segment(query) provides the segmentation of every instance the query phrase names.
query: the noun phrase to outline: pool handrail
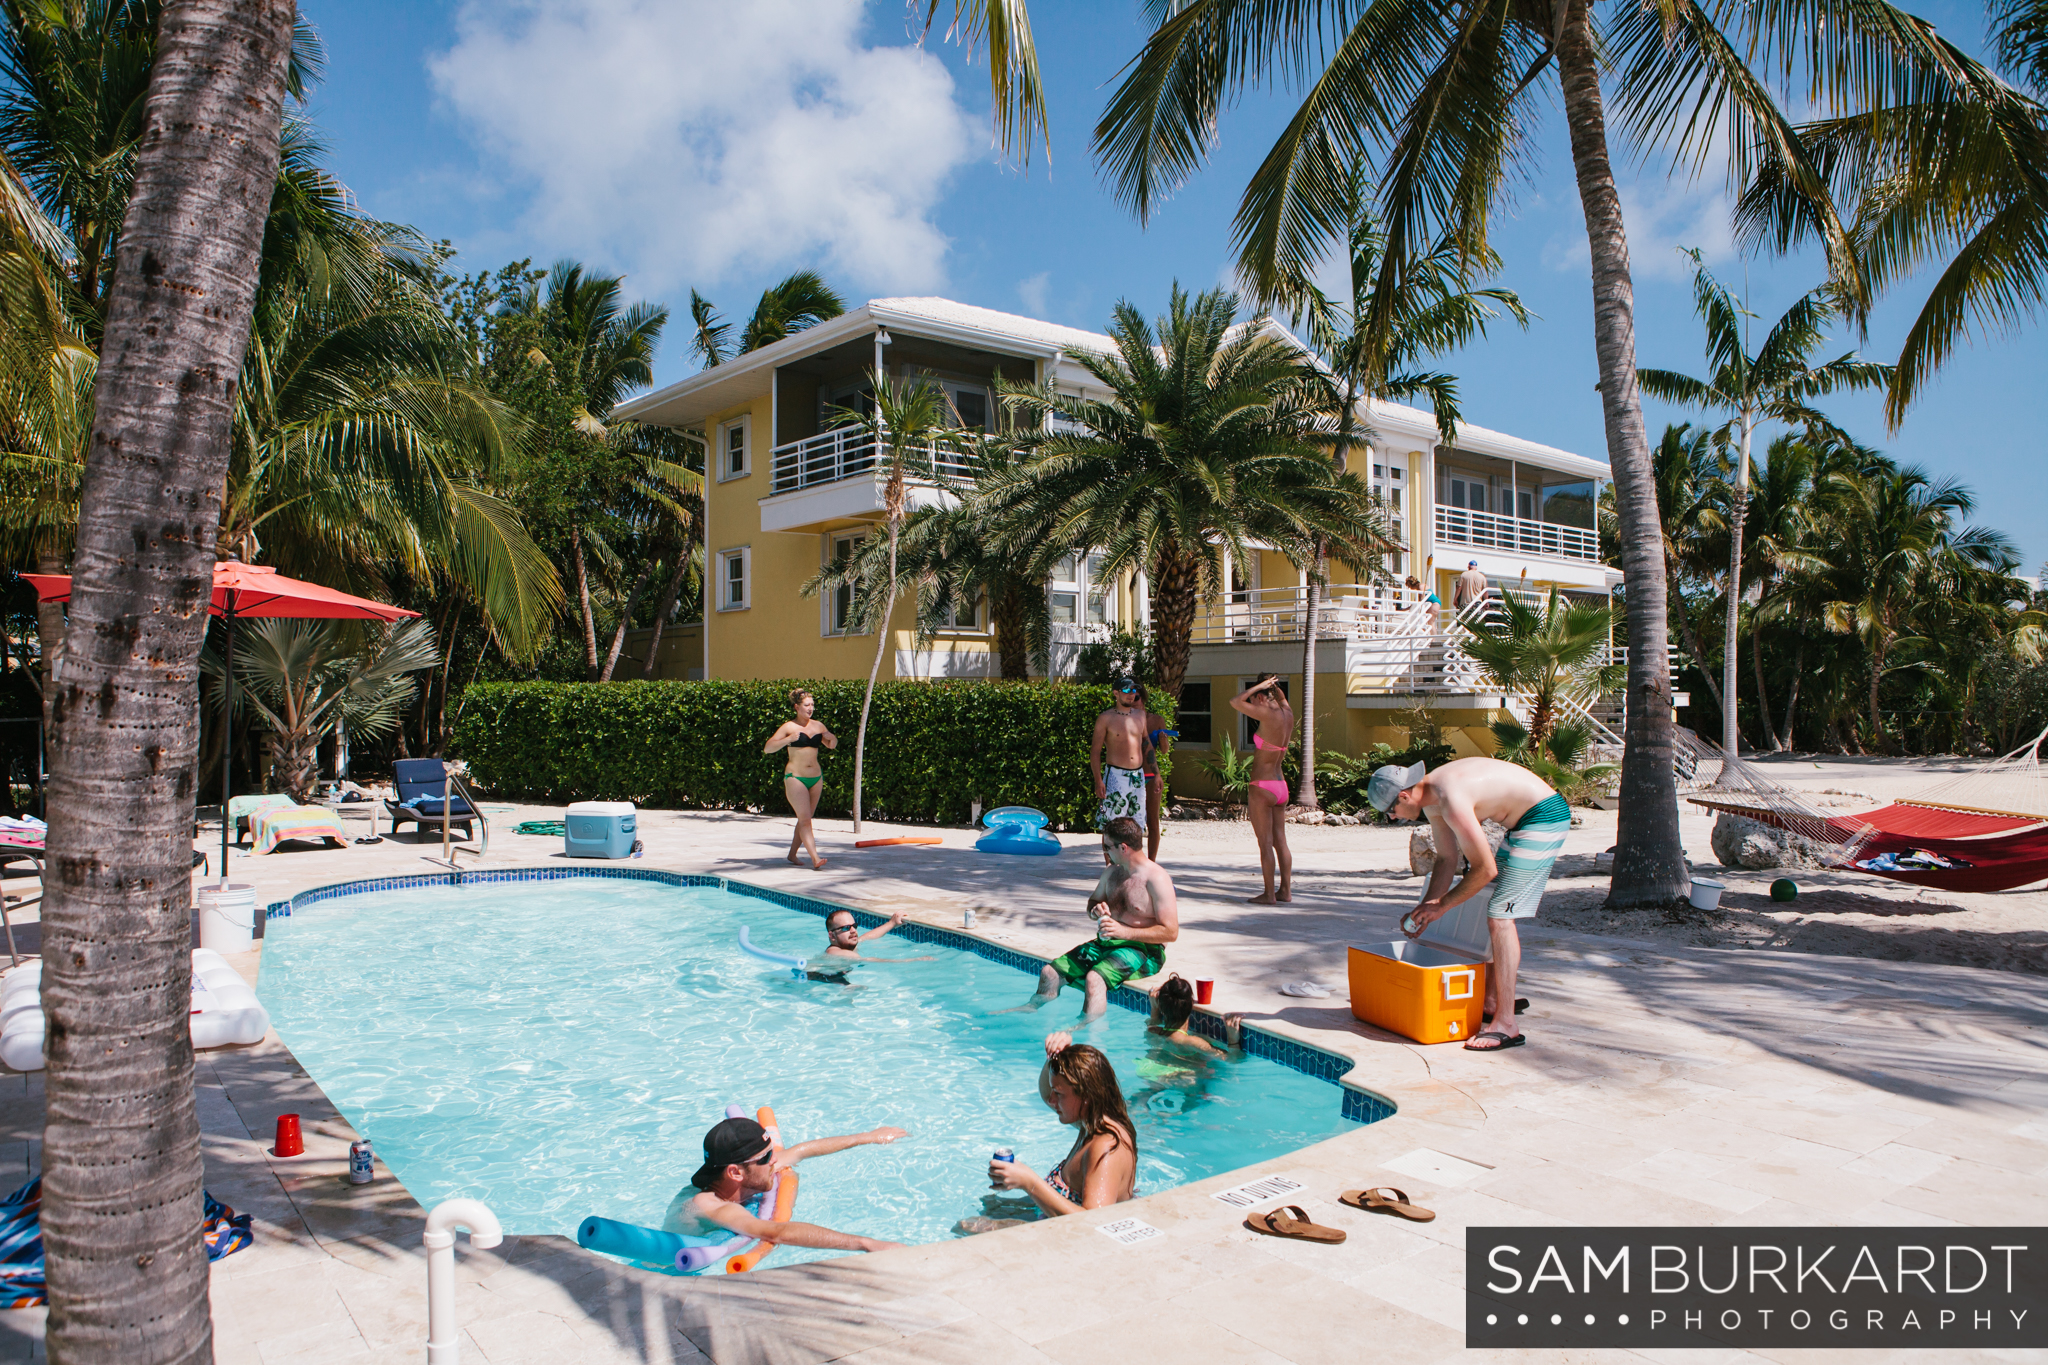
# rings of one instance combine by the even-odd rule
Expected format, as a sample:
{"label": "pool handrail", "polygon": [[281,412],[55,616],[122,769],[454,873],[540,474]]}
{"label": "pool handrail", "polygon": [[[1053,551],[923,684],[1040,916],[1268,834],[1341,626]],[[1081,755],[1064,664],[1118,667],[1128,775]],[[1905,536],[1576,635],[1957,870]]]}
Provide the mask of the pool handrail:
{"label": "pool handrail", "polygon": [[[427,860],[439,862],[459,872],[460,868],[454,860],[455,853],[463,853],[482,859],[489,854],[489,819],[467,786],[452,770],[444,768],[442,812],[443,845],[441,858]],[[452,845],[450,812],[452,799],[455,794],[460,795],[480,826],[481,834],[475,844],[458,847]]]}
{"label": "pool handrail", "polygon": [[455,1228],[468,1227],[473,1248],[493,1248],[503,1243],[503,1228],[494,1213],[477,1198],[457,1197],[438,1204],[427,1215],[423,1240],[428,1262],[428,1318],[427,1365],[459,1365],[461,1331],[456,1315],[454,1265]]}

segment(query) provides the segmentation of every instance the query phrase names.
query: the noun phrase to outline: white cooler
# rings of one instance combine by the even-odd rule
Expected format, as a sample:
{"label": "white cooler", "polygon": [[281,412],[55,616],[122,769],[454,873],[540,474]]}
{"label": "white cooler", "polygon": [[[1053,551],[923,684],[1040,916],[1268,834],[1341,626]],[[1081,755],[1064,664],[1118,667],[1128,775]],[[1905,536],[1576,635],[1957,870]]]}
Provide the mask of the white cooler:
{"label": "white cooler", "polygon": [[570,804],[565,811],[565,852],[568,857],[623,858],[631,855],[636,839],[636,806],[630,802],[586,801]]}

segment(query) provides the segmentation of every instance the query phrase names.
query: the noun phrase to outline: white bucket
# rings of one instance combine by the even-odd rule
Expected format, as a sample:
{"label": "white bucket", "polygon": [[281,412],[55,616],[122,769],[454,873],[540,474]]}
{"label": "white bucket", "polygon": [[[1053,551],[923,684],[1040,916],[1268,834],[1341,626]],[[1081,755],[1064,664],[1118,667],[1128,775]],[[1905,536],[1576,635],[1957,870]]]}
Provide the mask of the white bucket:
{"label": "white bucket", "polygon": [[200,885],[196,893],[200,932],[200,947],[224,954],[246,953],[253,949],[255,940],[255,921],[258,910],[254,884],[230,883]]}
{"label": "white bucket", "polygon": [[1714,880],[1696,877],[1692,879],[1689,899],[1692,906],[1702,910],[1711,911],[1716,909],[1726,884]]}

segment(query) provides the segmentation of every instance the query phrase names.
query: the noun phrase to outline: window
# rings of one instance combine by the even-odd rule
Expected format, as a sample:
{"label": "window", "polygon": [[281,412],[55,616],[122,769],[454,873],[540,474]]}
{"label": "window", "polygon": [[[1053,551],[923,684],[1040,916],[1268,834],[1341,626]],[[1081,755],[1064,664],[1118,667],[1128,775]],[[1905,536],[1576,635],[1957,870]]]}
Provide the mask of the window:
{"label": "window", "polygon": [[1113,584],[1106,582],[1103,567],[1103,555],[1091,554],[1086,560],[1088,580],[1087,593],[1087,623],[1091,625],[1112,625],[1116,619],[1115,604],[1112,596]]}
{"label": "window", "polygon": [[940,625],[944,628],[963,631],[980,631],[979,596],[972,600],[952,603],[940,616]]}
{"label": "window", "polygon": [[718,609],[722,611],[746,609],[750,605],[749,582],[749,548],[743,547],[720,552],[718,556]]}
{"label": "window", "polygon": [[1590,480],[1547,485],[1540,490],[1541,520],[1548,523],[1590,529],[1596,526],[1597,485]]}
{"label": "window", "polygon": [[986,391],[978,388],[954,388],[951,394],[963,428],[987,430],[988,426],[988,399]]}
{"label": "window", "polygon": [[[1238,748],[1249,750],[1253,748],[1253,737],[1258,727],[1258,722],[1252,718],[1238,713],[1239,725]],[[1283,677],[1277,685],[1277,689],[1283,697],[1291,697],[1289,680]],[[1257,680],[1255,675],[1240,678],[1238,684],[1240,692]]]}
{"label": "window", "polygon": [[721,425],[720,435],[718,477],[722,480],[743,477],[749,472],[748,457],[748,445],[750,421],[747,417]]}
{"label": "window", "polygon": [[[827,614],[825,633],[829,635],[843,635],[856,633],[853,620],[854,593],[851,585],[843,585],[835,589],[826,606]],[[863,538],[855,534],[827,536],[827,563],[834,568],[842,567],[854,557]]]}
{"label": "window", "polygon": [[1050,582],[1050,619],[1054,625],[1074,625],[1079,623],[1081,595],[1081,566],[1077,556],[1067,555],[1055,563]]}
{"label": "window", "polygon": [[1533,519],[1533,491],[1521,488],[1518,492],[1518,516],[1525,520]]}
{"label": "window", "polygon": [[1194,746],[1205,746],[1211,744],[1212,706],[1211,684],[1207,682],[1183,683],[1179,696],[1175,725],[1179,732],[1176,744]]}

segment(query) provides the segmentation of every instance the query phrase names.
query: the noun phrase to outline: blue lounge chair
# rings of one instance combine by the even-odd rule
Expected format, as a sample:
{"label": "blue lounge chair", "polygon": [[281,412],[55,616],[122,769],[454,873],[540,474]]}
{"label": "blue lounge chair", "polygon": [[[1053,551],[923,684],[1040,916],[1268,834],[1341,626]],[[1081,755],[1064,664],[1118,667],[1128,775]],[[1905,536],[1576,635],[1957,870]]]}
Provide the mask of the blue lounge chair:
{"label": "blue lounge chair", "polygon": [[[413,823],[421,834],[428,828],[459,828],[466,837],[473,837],[473,823],[479,816],[459,792],[449,795],[446,767],[440,758],[398,759],[394,764],[395,799],[385,800],[394,836],[402,824]],[[444,813],[444,794],[447,808]]]}

